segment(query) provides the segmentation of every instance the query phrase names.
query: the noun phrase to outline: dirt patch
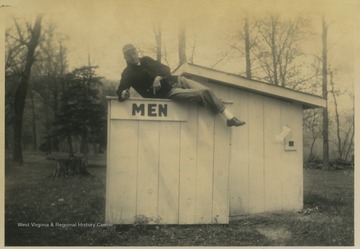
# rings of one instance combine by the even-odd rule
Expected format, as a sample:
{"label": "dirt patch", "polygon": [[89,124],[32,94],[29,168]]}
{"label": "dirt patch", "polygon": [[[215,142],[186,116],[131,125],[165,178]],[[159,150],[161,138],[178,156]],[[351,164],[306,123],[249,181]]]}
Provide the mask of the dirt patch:
{"label": "dirt patch", "polygon": [[279,227],[259,226],[255,228],[259,233],[263,235],[268,239],[277,242],[277,245],[286,245],[286,241],[291,239],[292,238],[292,234],[284,227]]}

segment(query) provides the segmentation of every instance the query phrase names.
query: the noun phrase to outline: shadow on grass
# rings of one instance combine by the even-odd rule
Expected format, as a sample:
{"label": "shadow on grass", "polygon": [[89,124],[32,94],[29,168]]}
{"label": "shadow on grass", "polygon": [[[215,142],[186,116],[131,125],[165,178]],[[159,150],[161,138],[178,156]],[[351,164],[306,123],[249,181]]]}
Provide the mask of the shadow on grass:
{"label": "shadow on grass", "polygon": [[330,211],[331,209],[331,207],[342,207],[346,205],[345,203],[338,199],[331,199],[325,196],[322,196],[318,194],[314,193],[309,193],[311,194],[306,194],[304,197],[304,208],[313,208],[318,207],[319,210],[324,211]]}

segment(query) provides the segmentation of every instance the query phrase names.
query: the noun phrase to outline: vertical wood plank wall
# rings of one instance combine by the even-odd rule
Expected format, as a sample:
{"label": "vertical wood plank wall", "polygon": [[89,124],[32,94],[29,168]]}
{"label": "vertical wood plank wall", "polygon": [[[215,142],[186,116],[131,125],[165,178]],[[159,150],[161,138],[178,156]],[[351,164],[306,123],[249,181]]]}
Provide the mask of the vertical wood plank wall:
{"label": "vertical wood plank wall", "polygon": [[[281,111],[282,115],[281,122],[282,120],[282,125],[290,127],[293,131],[289,134],[288,138],[295,141],[297,150],[295,151],[286,151],[282,150],[282,155],[281,159],[282,165],[282,210],[301,210],[303,206],[303,144],[302,129],[303,125],[302,112],[301,106],[293,104],[294,105],[282,105]],[[298,130],[300,132],[293,132]]]}
{"label": "vertical wood plank wall", "polygon": [[[194,78],[209,87],[223,100],[232,102],[227,108],[239,118],[246,121],[246,125],[239,128],[227,128],[221,115],[214,116],[202,107],[189,108],[186,122],[113,120],[108,124],[112,135],[109,139],[106,210],[106,220],[117,224],[129,224],[150,218],[147,222],[153,223],[172,224],[229,223],[229,216],[276,211],[300,210],[303,206],[303,173],[302,108],[301,104],[291,103],[253,93],[211,83],[194,76]],[[287,138],[295,141],[296,150],[290,151],[285,150],[284,141],[277,141],[276,136],[281,133],[284,126],[290,127],[291,131]]]}
{"label": "vertical wood plank wall", "polygon": [[[303,203],[303,177],[302,172],[303,168],[302,155],[302,109],[301,105],[291,104],[277,100],[248,93],[240,93],[234,92],[234,98],[238,99],[245,98],[234,104],[238,107],[234,110],[235,114],[247,121],[248,128],[244,129],[237,129],[232,131],[232,141],[230,171],[230,215],[234,216],[239,215],[272,211],[301,210]],[[285,151],[284,141],[278,141],[275,139],[276,135],[280,134],[284,126],[290,127],[291,131],[288,137],[292,138],[296,144],[296,151]]]}
{"label": "vertical wood plank wall", "polygon": [[[106,216],[106,221],[116,224],[131,224],[139,222],[167,224],[199,224],[220,223],[224,224],[229,222],[229,206],[228,197],[230,141],[230,129],[226,127],[225,120],[219,115],[215,116],[205,108],[194,105],[189,108],[187,122],[173,121],[123,120],[109,118],[108,156],[107,161]],[[120,105],[116,100],[109,100],[109,112],[111,112],[111,105]]]}
{"label": "vertical wood plank wall", "polygon": [[[248,123],[243,127],[232,129],[230,158],[229,193],[230,216],[240,215],[264,212],[279,211],[301,210],[303,206],[303,169],[302,114],[303,110],[300,104],[291,103],[245,91],[237,90],[203,81],[205,85],[217,91],[219,97],[234,102],[228,108],[239,118],[244,120]],[[294,140],[296,144],[296,151],[285,151],[284,141],[276,141],[276,136],[281,133],[284,126],[290,127],[291,131],[287,138]]]}

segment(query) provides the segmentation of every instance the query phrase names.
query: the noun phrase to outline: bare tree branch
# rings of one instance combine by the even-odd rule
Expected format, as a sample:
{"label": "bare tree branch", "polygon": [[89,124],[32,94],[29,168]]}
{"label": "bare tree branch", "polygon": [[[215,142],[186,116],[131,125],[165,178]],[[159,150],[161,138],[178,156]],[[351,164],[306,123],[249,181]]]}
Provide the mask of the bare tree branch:
{"label": "bare tree branch", "polygon": [[18,41],[23,45],[29,46],[28,42],[24,39],[26,38],[24,38],[19,25],[15,18],[13,18],[17,31],[18,35],[19,36]]}

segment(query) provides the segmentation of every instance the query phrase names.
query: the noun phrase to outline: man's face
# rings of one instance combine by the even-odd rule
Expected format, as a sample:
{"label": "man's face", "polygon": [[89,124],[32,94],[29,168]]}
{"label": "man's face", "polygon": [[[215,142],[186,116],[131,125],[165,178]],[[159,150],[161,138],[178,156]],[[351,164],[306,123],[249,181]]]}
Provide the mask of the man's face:
{"label": "man's face", "polygon": [[127,62],[131,64],[137,64],[139,63],[139,59],[137,50],[135,49],[131,49],[129,50],[124,53],[124,57]]}

